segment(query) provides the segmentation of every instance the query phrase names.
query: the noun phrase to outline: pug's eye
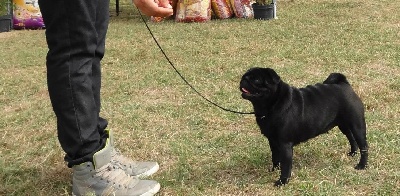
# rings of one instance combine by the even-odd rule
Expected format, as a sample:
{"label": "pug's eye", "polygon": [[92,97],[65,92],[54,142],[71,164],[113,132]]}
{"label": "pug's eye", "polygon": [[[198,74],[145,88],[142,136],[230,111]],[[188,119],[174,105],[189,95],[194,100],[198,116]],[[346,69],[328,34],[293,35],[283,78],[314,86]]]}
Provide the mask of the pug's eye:
{"label": "pug's eye", "polygon": [[260,87],[264,86],[263,85],[263,79],[261,77],[252,75],[250,75],[246,77],[250,82],[251,80],[252,85]]}
{"label": "pug's eye", "polygon": [[255,85],[260,86],[262,85],[262,80],[260,78],[256,78],[253,80]]}

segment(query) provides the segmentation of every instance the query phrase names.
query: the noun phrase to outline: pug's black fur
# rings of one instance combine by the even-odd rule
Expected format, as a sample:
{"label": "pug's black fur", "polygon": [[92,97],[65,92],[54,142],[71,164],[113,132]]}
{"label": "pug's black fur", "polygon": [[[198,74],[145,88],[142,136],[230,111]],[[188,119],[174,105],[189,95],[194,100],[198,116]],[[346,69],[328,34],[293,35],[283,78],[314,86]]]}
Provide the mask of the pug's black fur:
{"label": "pug's black fur", "polygon": [[337,73],[333,73],[321,84],[311,85],[304,88],[295,88],[282,81],[278,75],[273,69],[267,68],[251,68],[242,77],[240,84],[240,88],[243,98],[249,100],[253,105],[257,123],[261,130],[262,134],[268,138],[269,143],[272,154],[272,171],[281,168],[281,174],[279,180],[275,182],[275,187],[288,183],[291,173],[292,166],[293,146],[324,133],[337,126],[350,142],[350,149],[349,156],[355,156],[359,147],[361,156],[360,160],[355,169],[365,169],[367,165],[368,153],[368,146],[366,136],[366,128],[363,103],[353,90],[346,78],[343,74]]}

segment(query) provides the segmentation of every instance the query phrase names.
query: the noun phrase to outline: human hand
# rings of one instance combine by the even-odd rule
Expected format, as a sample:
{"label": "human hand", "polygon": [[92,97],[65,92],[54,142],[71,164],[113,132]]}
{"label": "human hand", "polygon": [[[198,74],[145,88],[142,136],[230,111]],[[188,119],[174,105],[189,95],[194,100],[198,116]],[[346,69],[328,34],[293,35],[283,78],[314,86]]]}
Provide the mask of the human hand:
{"label": "human hand", "polygon": [[163,17],[167,17],[172,15],[173,14],[173,10],[171,5],[170,5],[168,0],[132,0],[132,1],[142,13],[148,16]]}

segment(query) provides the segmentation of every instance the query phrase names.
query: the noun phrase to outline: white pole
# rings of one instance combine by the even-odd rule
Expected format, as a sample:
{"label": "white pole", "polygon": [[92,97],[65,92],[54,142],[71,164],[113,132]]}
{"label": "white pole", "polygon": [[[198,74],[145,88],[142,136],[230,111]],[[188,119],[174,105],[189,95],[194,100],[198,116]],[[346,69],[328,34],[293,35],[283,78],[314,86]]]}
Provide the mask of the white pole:
{"label": "white pole", "polygon": [[272,0],[273,6],[273,18],[276,19],[277,19],[277,13],[276,15],[277,9],[277,5],[276,0]]}

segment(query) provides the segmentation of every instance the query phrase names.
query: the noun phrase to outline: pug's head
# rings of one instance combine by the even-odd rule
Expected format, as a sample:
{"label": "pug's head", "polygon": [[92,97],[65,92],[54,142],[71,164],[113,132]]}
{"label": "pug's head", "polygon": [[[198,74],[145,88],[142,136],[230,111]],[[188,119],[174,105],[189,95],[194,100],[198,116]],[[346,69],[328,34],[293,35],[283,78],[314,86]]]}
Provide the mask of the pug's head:
{"label": "pug's head", "polygon": [[248,70],[242,77],[240,83],[240,90],[242,93],[242,97],[252,102],[262,101],[266,101],[271,98],[276,91],[277,87],[281,80],[277,73],[273,69],[267,68],[262,68],[256,67]]}

